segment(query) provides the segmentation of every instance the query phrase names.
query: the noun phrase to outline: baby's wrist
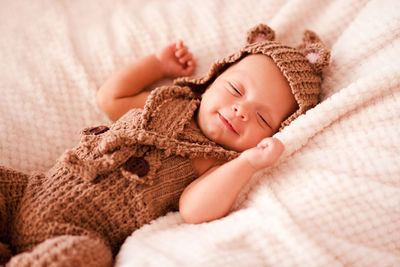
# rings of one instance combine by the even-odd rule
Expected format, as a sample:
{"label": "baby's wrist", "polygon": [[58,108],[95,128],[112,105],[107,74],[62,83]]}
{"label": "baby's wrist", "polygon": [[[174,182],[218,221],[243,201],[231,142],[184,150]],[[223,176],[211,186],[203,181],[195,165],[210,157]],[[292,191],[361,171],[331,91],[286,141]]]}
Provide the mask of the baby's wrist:
{"label": "baby's wrist", "polygon": [[245,150],[238,158],[238,159],[242,161],[242,164],[246,166],[248,170],[254,173],[260,170],[260,168],[258,168],[252,163],[250,158],[248,156],[248,152],[247,154]]}
{"label": "baby's wrist", "polygon": [[152,56],[154,59],[154,67],[156,72],[160,73],[161,78],[164,78],[168,76],[168,75],[164,67],[163,66],[162,60],[160,55],[158,54],[161,52],[157,52],[157,53],[152,54]]}

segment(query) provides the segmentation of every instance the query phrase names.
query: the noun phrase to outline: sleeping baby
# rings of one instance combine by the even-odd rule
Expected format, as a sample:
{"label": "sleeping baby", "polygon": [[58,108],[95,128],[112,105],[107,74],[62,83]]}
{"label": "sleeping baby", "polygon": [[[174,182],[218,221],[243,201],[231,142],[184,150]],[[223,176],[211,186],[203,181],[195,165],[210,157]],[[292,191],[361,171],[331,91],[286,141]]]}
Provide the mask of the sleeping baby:
{"label": "sleeping baby", "polygon": [[77,146],[65,152],[48,172],[28,175],[0,166],[0,262],[12,266],[110,266],[122,243],[135,230],[170,211],[179,211],[184,222],[196,224],[215,220],[227,215],[239,193],[255,172],[274,164],[284,150],[283,144],[272,136],[318,103],[322,69],[329,63],[329,53],[315,33],[306,30],[301,46],[293,48],[274,41],[274,31],[262,23],[249,31],[246,45],[238,52],[213,64],[207,75],[201,78],[177,78],[172,86],[159,87],[150,92],[142,90],[161,78],[191,75],[195,68],[195,60],[186,46],[179,40],[155,53],[134,62],[113,74],[97,92],[97,104],[115,123],[83,129]]}

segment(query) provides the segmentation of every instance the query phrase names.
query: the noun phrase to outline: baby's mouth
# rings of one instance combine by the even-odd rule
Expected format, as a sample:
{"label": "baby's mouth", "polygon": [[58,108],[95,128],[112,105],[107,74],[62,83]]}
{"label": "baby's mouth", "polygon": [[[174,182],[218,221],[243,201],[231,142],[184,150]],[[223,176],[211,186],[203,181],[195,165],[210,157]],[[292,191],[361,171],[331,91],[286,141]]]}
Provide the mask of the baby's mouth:
{"label": "baby's mouth", "polygon": [[239,135],[237,131],[236,131],[231,123],[224,117],[219,113],[218,114],[218,115],[220,119],[227,128],[231,131],[238,135]]}

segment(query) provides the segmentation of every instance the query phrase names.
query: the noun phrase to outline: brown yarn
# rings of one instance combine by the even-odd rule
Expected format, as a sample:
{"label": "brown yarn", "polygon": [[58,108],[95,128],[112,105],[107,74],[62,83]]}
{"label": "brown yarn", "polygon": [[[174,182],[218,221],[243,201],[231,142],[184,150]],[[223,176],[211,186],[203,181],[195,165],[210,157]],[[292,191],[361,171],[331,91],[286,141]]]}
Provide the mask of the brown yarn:
{"label": "brown yarn", "polygon": [[233,64],[239,61],[247,55],[252,54],[263,54],[270,57],[276,64],[288,82],[296,101],[298,105],[298,109],[285,120],[281,124],[280,131],[299,116],[316,105],[319,101],[319,95],[321,90],[322,74],[322,69],[329,64],[330,53],[315,33],[311,31],[304,31],[302,44],[295,48],[287,46],[278,42],[274,41],[275,35],[274,31],[266,25],[260,24],[249,30],[247,37],[247,43],[240,51],[214,63],[206,76],[199,78],[186,77],[175,79],[174,84],[182,86],[189,86],[196,93],[202,94],[215,79],[219,75]]}

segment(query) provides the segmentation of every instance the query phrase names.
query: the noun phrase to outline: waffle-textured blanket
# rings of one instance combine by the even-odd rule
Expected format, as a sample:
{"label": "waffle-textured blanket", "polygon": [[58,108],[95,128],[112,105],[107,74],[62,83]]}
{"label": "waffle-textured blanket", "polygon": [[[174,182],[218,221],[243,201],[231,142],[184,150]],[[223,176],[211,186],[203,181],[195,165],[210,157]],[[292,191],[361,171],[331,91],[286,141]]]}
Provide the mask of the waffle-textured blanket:
{"label": "waffle-textured blanket", "polygon": [[178,213],[171,213],[134,232],[122,247],[116,261],[117,266],[400,266],[400,2],[396,0],[333,0],[329,1],[309,0],[283,1],[271,0],[229,1],[196,0],[62,1],[41,0],[33,1],[4,0],[0,13],[0,164],[23,171],[46,170],[64,150],[77,143],[79,130],[87,126],[101,124],[108,120],[95,104],[95,91],[112,72],[136,58],[143,56],[178,38],[182,38],[196,56],[198,67],[195,76],[204,75],[213,61],[234,52],[243,45],[246,30],[259,23],[265,23],[275,30],[278,40],[293,45],[298,44],[305,28],[315,31],[331,50],[331,64],[324,74],[322,102],[277,135],[287,148],[277,165],[256,174],[237,200],[231,214],[219,220],[199,225],[184,224]]}

